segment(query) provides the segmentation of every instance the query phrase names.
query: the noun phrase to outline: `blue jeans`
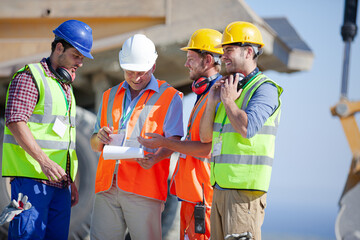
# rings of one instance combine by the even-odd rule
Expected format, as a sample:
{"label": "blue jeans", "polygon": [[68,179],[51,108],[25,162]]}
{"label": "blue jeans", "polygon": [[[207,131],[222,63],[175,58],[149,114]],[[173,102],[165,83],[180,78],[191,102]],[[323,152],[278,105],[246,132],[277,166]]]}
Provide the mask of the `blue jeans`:
{"label": "blue jeans", "polygon": [[32,204],[32,208],[24,211],[18,215],[10,222],[8,236],[8,240],[23,239],[36,239],[67,240],[68,238],[71,209],[71,192],[70,187],[62,189],[46,185],[31,179],[26,178],[16,177],[11,183],[11,199],[17,199],[19,191],[20,192],[28,196],[28,200]]}

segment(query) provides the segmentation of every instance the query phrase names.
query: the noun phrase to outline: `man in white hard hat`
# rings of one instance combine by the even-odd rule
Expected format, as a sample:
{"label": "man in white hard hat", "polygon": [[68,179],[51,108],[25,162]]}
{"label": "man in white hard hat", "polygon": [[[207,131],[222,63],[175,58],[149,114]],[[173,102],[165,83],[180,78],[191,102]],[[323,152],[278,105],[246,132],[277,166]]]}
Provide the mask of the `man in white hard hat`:
{"label": "man in white hard hat", "polygon": [[206,240],[210,239],[210,219],[213,191],[210,181],[210,161],[211,143],[200,143],[199,126],[201,117],[206,105],[209,90],[214,83],[222,77],[219,73],[221,69],[221,63],[220,58],[223,53],[222,48],[214,48],[222,41],[222,34],[214,29],[203,28],[194,32],[188,42],[187,46],[180,49],[187,52],[187,59],[185,65],[189,70],[189,77],[193,81],[192,90],[197,96],[197,98],[189,118],[186,137],[183,141],[168,139],[156,134],[151,133],[147,134],[152,139],[144,139],[139,136],[139,140],[145,147],[164,147],[181,153],[171,180],[170,187],[170,193],[175,196],[181,201],[180,218],[180,240]]}
{"label": "man in white hard hat", "polygon": [[[156,133],[169,138],[179,140],[183,135],[182,110],[182,94],[165,82],[155,78],[153,74],[155,70],[157,55],[154,43],[144,35],[136,34],[125,41],[119,55],[120,65],[124,72],[125,81],[114,87],[104,92],[98,114],[93,135],[91,139],[91,146],[94,151],[103,153],[104,145],[113,145],[117,139],[116,145],[138,148],[142,146],[136,141],[139,136],[145,137],[146,132]],[[127,228],[133,240],[157,240],[161,239],[161,215],[167,195],[167,180],[169,173],[169,169],[171,150],[162,147],[155,149],[143,148],[144,158],[128,159],[104,160],[103,154],[100,155],[97,171],[95,187],[96,194],[91,226],[91,239],[123,239]]]}

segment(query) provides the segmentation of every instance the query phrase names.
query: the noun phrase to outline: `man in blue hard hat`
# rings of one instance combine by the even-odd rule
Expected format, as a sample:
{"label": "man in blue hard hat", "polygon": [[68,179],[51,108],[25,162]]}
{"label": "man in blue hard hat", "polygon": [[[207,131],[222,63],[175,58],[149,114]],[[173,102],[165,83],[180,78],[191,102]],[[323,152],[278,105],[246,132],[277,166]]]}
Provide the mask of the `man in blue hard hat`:
{"label": "man in blue hard hat", "polygon": [[10,223],[8,239],[68,239],[71,207],[78,203],[78,192],[74,182],[78,166],[75,145],[76,132],[75,125],[76,105],[71,84],[74,80],[76,70],[83,65],[83,61],[85,57],[93,59],[91,52],[93,39],[92,30],[87,24],[76,20],[69,20],[62,23],[53,31],[55,38],[51,45],[51,53],[48,58],[44,58],[38,63],[29,64],[15,73],[9,85],[6,98],[5,118],[6,122],[3,144],[2,177],[11,177],[11,199],[16,199],[19,193],[27,195],[32,207],[15,216]]}

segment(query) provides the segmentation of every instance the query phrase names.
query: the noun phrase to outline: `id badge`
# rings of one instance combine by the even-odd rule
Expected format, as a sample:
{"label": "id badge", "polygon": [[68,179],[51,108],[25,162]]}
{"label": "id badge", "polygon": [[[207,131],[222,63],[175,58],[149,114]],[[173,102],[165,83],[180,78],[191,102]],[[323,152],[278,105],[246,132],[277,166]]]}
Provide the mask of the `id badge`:
{"label": "id badge", "polygon": [[119,133],[115,134],[110,134],[110,136],[112,139],[111,143],[108,145],[121,146],[122,146],[125,138],[126,130],[127,129],[121,129]]}
{"label": "id badge", "polygon": [[214,140],[213,152],[213,156],[219,156],[221,153],[222,144],[222,140],[221,137],[219,137]]}
{"label": "id badge", "polygon": [[66,131],[66,124],[65,119],[61,119],[60,117],[57,117],[55,121],[52,129],[56,134],[62,138],[63,138]]}

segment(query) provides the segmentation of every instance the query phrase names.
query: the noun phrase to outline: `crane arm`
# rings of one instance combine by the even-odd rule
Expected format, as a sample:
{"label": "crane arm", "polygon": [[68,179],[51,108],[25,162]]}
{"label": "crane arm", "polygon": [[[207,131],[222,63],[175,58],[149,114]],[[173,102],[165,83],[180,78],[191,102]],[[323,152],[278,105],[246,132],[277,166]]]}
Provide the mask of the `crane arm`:
{"label": "crane arm", "polygon": [[354,114],[360,111],[360,101],[350,101],[344,98],[343,98],[335,106],[331,108],[331,112],[333,116],[338,116],[342,125],[345,134],[351,150],[353,157],[350,168],[346,184],[343,191],[342,196],[357,184],[360,180],[360,133]]}

